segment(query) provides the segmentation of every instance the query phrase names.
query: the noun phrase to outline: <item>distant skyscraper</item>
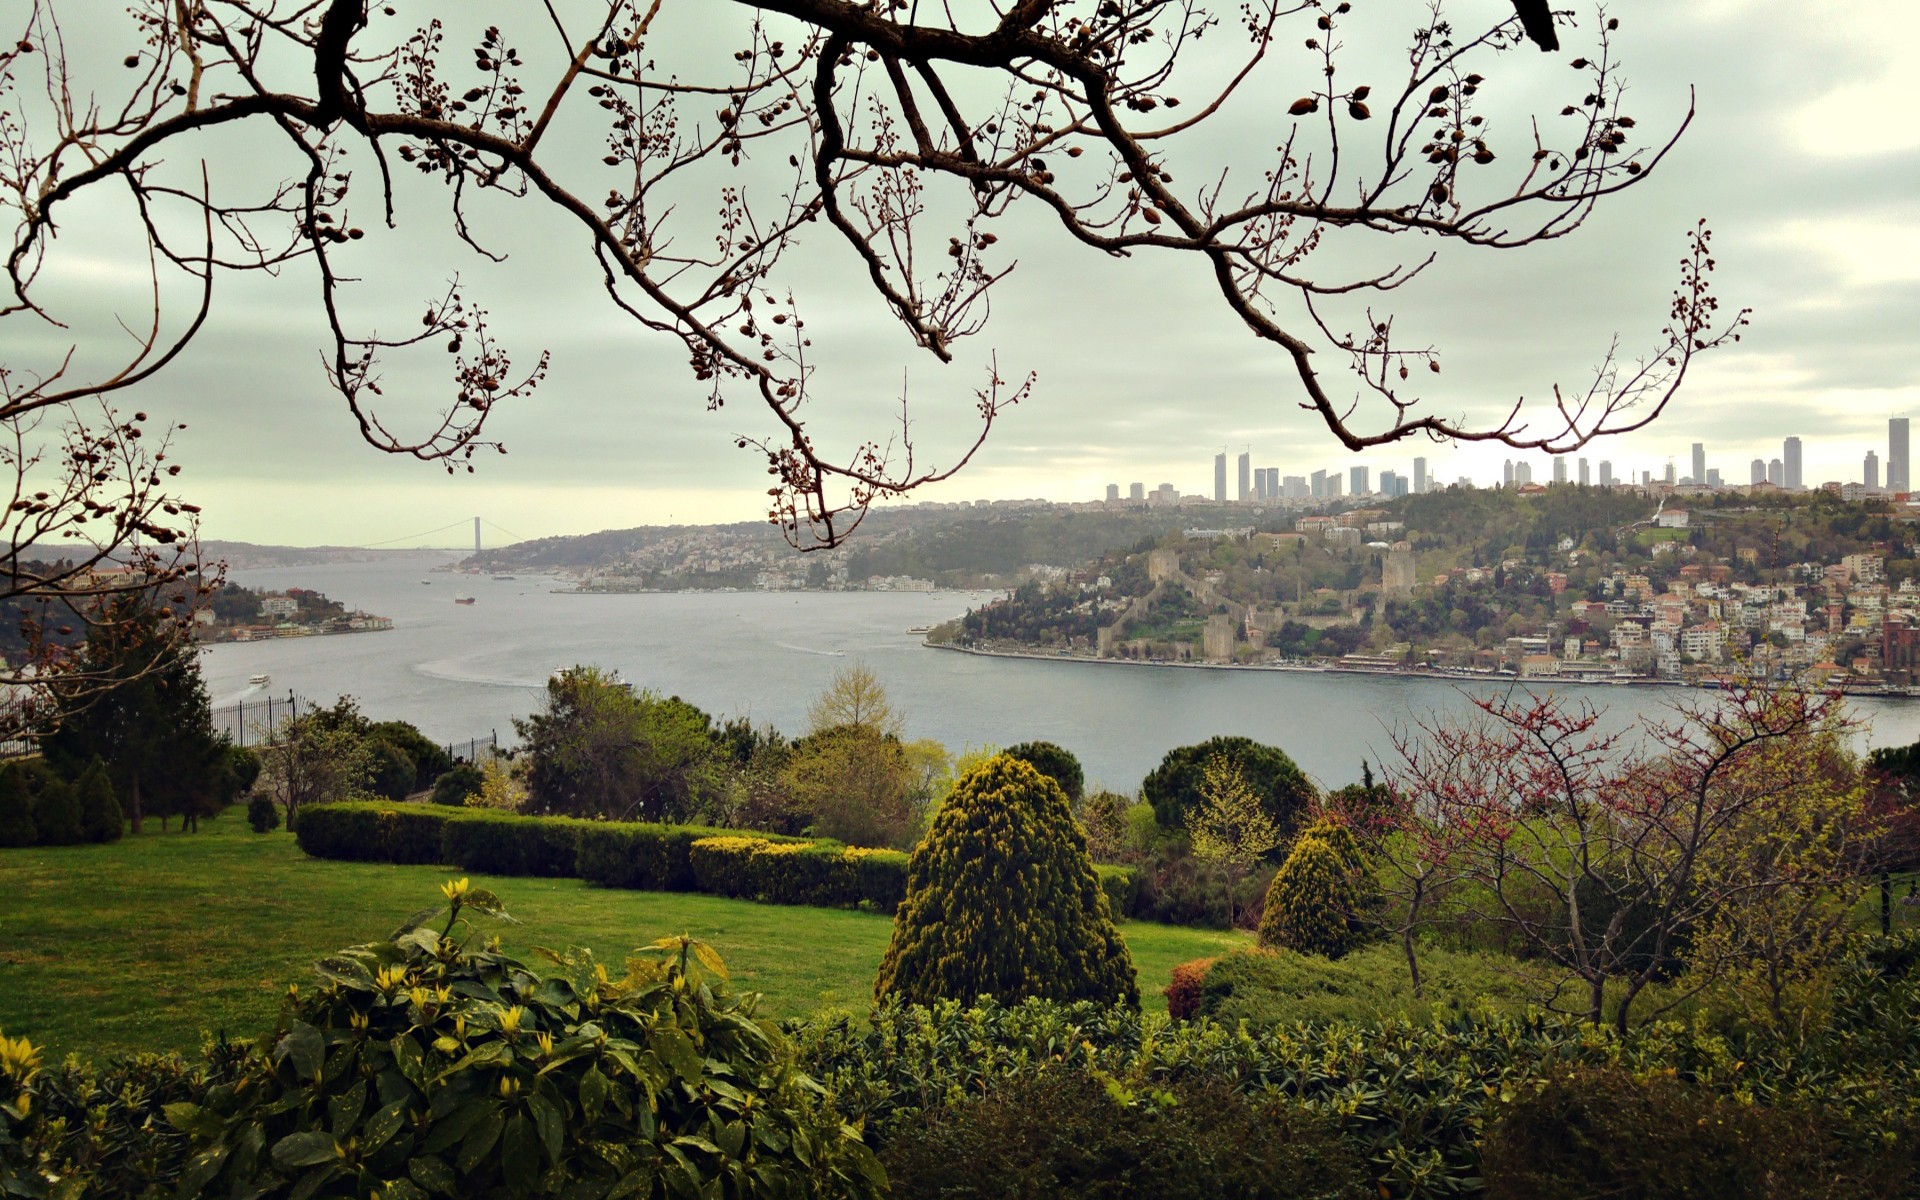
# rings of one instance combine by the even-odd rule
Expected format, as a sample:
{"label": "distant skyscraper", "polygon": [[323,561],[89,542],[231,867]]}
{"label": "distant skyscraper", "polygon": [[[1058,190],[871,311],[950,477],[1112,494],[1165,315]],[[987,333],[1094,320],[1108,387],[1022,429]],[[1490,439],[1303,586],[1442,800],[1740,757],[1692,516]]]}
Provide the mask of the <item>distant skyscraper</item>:
{"label": "distant skyscraper", "polygon": [[1342,480],[1336,471],[1327,475],[1327,494],[1329,499],[1337,499],[1342,497]]}
{"label": "distant skyscraper", "polygon": [[1898,493],[1910,491],[1909,458],[1909,418],[1902,417],[1889,419],[1889,452],[1886,463],[1886,489]]}
{"label": "distant skyscraper", "polygon": [[1875,451],[1870,450],[1866,453],[1863,463],[1863,473],[1862,482],[1868,489],[1877,489],[1879,485],[1879,459]]}
{"label": "distant skyscraper", "polygon": [[1759,458],[1751,460],[1751,470],[1750,483],[1757,484],[1767,482],[1767,469],[1765,461]]}
{"label": "distant skyscraper", "polygon": [[1262,468],[1261,473],[1266,482],[1266,497],[1270,500],[1278,499],[1282,497],[1279,468]]}
{"label": "distant skyscraper", "polygon": [[1604,487],[1612,487],[1615,483],[1610,460],[1601,460],[1599,464],[1599,486]]}
{"label": "distant skyscraper", "polygon": [[1513,463],[1513,485],[1518,486],[1532,484],[1531,465],[1523,461]]}
{"label": "distant skyscraper", "polygon": [[1691,480],[1696,485],[1704,485],[1706,478],[1705,451],[1703,442],[1696,442],[1691,445],[1692,468]]}
{"label": "distant skyscraper", "polygon": [[1777,487],[1785,488],[1785,467],[1782,459],[1776,458],[1769,461],[1767,468],[1767,481]]}
{"label": "distant skyscraper", "polygon": [[1515,484],[1514,462],[1510,460],[1504,460],[1502,482],[1503,487],[1512,488]]}
{"label": "distant skyscraper", "polygon": [[1307,478],[1300,476],[1286,476],[1283,481],[1282,492],[1283,496],[1288,499],[1304,498],[1310,495]]}
{"label": "distant skyscraper", "polygon": [[1428,491],[1429,481],[1427,470],[1427,460],[1423,457],[1415,457],[1413,464],[1413,475],[1412,490],[1414,494],[1423,494]]}
{"label": "distant skyscraper", "polygon": [[1557,455],[1553,456],[1552,473],[1553,482],[1557,485],[1564,485],[1568,480],[1566,460],[1564,456]]}
{"label": "distant skyscraper", "polygon": [[1129,493],[1129,499],[1135,502],[1139,502],[1145,499],[1144,483],[1135,482],[1130,484]]}
{"label": "distant skyscraper", "polygon": [[1311,478],[1311,497],[1317,499],[1326,498],[1329,494],[1327,489],[1328,475],[1326,471],[1320,470],[1312,473]]}
{"label": "distant skyscraper", "polygon": [[1223,451],[1214,457],[1214,501],[1224,503],[1227,499],[1227,454]]}
{"label": "distant skyscraper", "polygon": [[1721,471],[1716,468],[1708,468],[1706,476],[1706,486],[1713,489],[1719,489],[1722,485]]}
{"label": "distant skyscraper", "polygon": [[1664,483],[1668,485],[1673,485],[1676,481],[1676,470],[1673,462],[1670,458],[1665,466]]}
{"label": "distant skyscraper", "polygon": [[1801,439],[1795,436],[1790,436],[1784,439],[1783,448],[1784,488],[1797,491],[1802,489],[1802,452]]}
{"label": "distant skyscraper", "polygon": [[1578,459],[1577,468],[1578,483],[1582,486],[1588,486],[1591,482],[1588,459],[1583,456]]}
{"label": "distant skyscraper", "polygon": [[1391,498],[1401,493],[1396,490],[1400,482],[1397,472],[1390,469],[1383,469],[1379,476],[1378,491],[1381,496]]}
{"label": "distant skyscraper", "polygon": [[1243,502],[1251,498],[1251,473],[1250,452],[1243,452],[1238,458],[1238,499]]}
{"label": "distant skyscraper", "polygon": [[1349,469],[1349,494],[1357,497],[1368,494],[1373,490],[1369,481],[1370,468],[1363,466],[1354,466]]}
{"label": "distant skyscraper", "polygon": [[1108,503],[1118,502],[1120,493],[1118,484],[1108,484],[1106,490],[1106,499]]}

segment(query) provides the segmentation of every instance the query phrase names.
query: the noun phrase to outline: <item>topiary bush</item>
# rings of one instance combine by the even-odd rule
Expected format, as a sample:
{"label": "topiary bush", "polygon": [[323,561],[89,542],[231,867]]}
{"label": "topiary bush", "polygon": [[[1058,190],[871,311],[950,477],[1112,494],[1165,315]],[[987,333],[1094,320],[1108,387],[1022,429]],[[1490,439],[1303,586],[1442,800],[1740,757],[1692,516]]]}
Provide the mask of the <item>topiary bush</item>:
{"label": "topiary bush", "polygon": [[416,773],[415,788],[432,788],[441,776],[455,764],[446,749],[424,736],[417,727],[407,721],[391,720],[373,723],[367,731],[370,736],[389,742],[404,752],[413,763]]}
{"label": "topiary bush", "polygon": [[106,843],[119,840],[124,834],[124,816],[103,761],[95,759],[82,774],[75,785],[81,812],[81,827],[84,840],[94,843]]}
{"label": "topiary bush", "polygon": [[468,808],[442,826],[442,860],[470,871],[492,874],[543,877],[574,877],[578,871],[578,844],[581,830],[591,824],[571,818],[531,819],[493,810]]}
{"label": "topiary bush", "polygon": [[1331,1122],[1284,1103],[1249,1103],[1220,1086],[1183,1083],[1133,1093],[1074,1069],[1060,1069],[1016,1078],[981,1096],[968,1096],[899,1131],[880,1151],[894,1200],[1082,1200],[1128,1197],[1134,1200],[1364,1200],[1372,1192],[1355,1154],[1342,1144]]}
{"label": "topiary bush", "polygon": [[453,766],[438,776],[432,788],[430,799],[435,804],[454,807],[464,807],[468,797],[481,794],[485,784],[485,773],[475,765],[463,762]]}
{"label": "topiary bush", "polygon": [[281,816],[279,808],[270,797],[263,795],[255,795],[249,801],[247,808],[247,817],[249,825],[254,832],[263,834],[272,832],[281,825]]}
{"label": "topiary bush", "polygon": [[1082,798],[1084,783],[1083,770],[1077,757],[1055,743],[1044,741],[1031,741],[1010,747],[1003,752],[1010,757],[1026,762],[1056,782],[1066,794],[1070,802],[1077,805]]}
{"label": "topiary bush", "polygon": [[875,986],[875,997],[922,1004],[987,995],[1007,1002],[1027,998],[1114,1001],[1138,1007],[1139,997],[1133,964],[1061,787],[1028,764],[1002,754],[987,761],[960,779],[909,861],[906,891]]}
{"label": "topiary bush", "polygon": [[664,1197],[880,1197],[884,1178],[861,1137],[818,1102],[817,1086],[796,1070],[787,1044],[774,1027],[755,1018],[753,998],[731,994],[718,955],[688,937],[663,939],[612,975],[583,951],[546,955],[552,965],[538,970],[499,951],[497,939],[476,937],[467,914],[503,915],[497,898],[460,880],[443,888],[449,904],[411,917],[389,940],[349,949],[320,962],[321,985],[291,998],[273,1032],[253,1043],[238,1082],[211,1088],[200,1102],[171,1105],[166,1117],[196,1143],[175,1195],[306,1197]]}
{"label": "topiary bush", "polygon": [[1363,897],[1349,863],[1325,837],[1302,835],[1296,842],[1269,887],[1258,932],[1259,945],[1338,959],[1365,941],[1358,922]]}

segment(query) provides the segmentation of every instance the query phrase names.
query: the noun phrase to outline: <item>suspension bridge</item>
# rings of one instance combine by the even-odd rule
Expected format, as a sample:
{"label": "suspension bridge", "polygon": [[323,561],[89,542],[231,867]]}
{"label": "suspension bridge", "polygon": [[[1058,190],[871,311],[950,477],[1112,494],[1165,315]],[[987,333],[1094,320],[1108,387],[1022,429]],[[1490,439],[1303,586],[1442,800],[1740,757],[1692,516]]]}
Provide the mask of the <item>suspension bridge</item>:
{"label": "suspension bridge", "polygon": [[496,540],[496,546],[528,539],[484,517],[474,516],[469,520],[465,518],[433,529],[386,540],[364,543],[342,548],[361,549],[425,549],[459,551],[468,549],[464,542],[457,544],[430,543],[424,540],[471,529],[472,538],[471,551],[477,555],[483,548],[483,530],[506,536],[504,542]]}

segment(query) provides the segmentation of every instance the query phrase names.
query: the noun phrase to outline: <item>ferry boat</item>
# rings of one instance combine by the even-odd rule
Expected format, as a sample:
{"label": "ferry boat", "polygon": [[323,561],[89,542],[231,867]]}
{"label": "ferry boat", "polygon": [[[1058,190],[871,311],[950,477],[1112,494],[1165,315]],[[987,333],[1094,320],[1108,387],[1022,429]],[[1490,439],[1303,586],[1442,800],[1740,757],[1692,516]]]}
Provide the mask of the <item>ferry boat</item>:
{"label": "ferry boat", "polygon": [[264,688],[270,685],[270,676],[266,674],[256,674],[249,677],[247,682],[249,687],[257,687]]}
{"label": "ferry boat", "polygon": [[476,598],[471,596],[456,596],[453,601],[457,605],[461,605],[470,606],[476,604]]}
{"label": "ferry boat", "polygon": [[424,578],[419,581],[421,585],[431,586],[432,581]]}

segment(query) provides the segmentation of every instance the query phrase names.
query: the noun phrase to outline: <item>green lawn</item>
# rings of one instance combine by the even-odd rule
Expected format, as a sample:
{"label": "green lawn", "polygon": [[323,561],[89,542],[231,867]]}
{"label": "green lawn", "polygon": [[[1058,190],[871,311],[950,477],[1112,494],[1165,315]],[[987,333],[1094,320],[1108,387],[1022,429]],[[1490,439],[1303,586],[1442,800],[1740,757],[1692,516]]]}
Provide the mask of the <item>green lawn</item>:
{"label": "green lawn", "polygon": [[[309,981],[311,962],[333,950],[383,936],[409,913],[436,902],[449,869],[321,861],[302,855],[287,832],[253,835],[238,808],[189,835],[150,833],[112,845],[0,851],[0,1032],[28,1038],[55,1058],[74,1051],[96,1058],[131,1050],[193,1050],[206,1032],[252,1033],[270,1023],[288,983]],[[741,986],[765,994],[764,1013],[801,1016],[824,1007],[864,1008],[890,931],[890,919],[868,913],[762,905],[707,896],[597,889],[577,881],[476,877],[475,883],[497,891],[521,925],[500,927],[508,949],[524,952],[531,945],[581,945],[612,961],[664,934],[691,933],[717,946]],[[1148,1005],[1165,1006],[1160,993],[1174,964],[1249,942],[1244,935],[1131,922],[1124,926]]]}

